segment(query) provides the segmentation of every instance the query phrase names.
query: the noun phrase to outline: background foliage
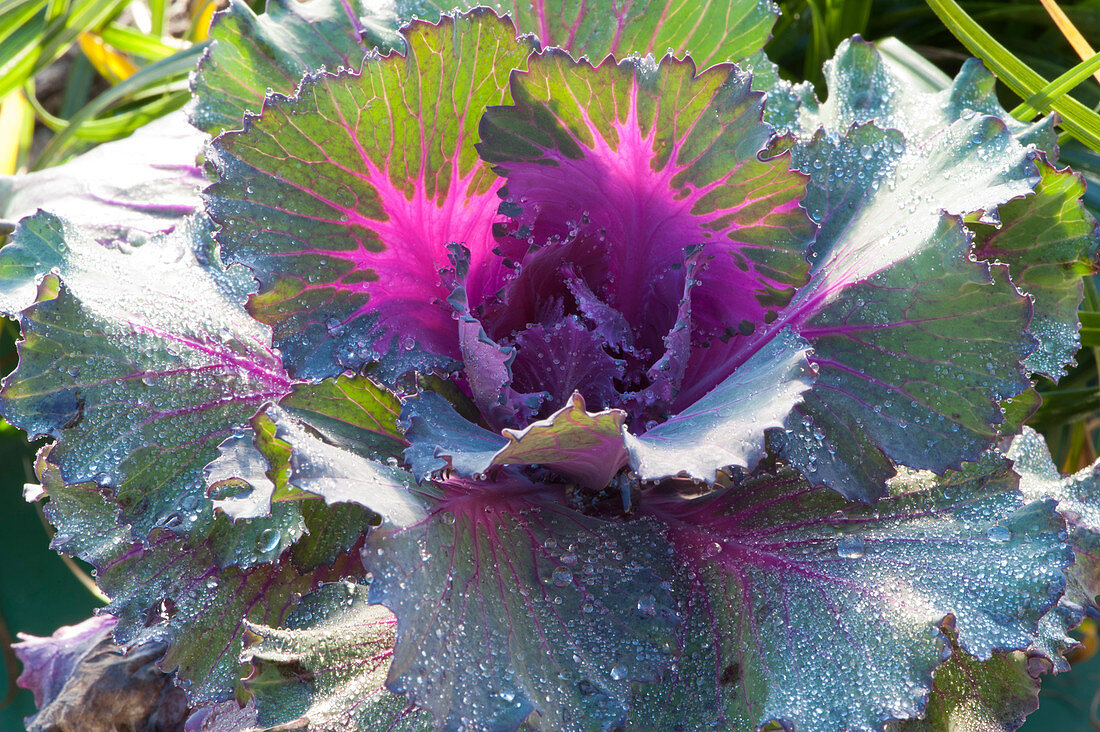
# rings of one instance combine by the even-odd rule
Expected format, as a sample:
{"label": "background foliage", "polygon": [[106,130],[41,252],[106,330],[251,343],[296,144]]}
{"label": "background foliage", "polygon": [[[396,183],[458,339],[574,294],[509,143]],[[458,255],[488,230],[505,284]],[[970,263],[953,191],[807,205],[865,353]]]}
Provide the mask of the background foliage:
{"label": "background foliage", "polygon": [[[0,0],[0,176],[51,167],[95,144],[123,137],[142,125],[184,104],[187,98],[187,75],[201,54],[216,0]],[[856,33],[874,41],[896,36],[935,66],[898,49],[896,59],[935,84],[940,72],[954,75],[965,58],[977,54],[999,75],[1003,104],[1024,120],[1055,109],[1062,117],[1062,162],[1070,164],[1093,184],[1084,198],[1092,213],[1100,218],[1100,58],[1083,40],[1100,37],[1100,0],[1055,4],[1053,0],[999,0],[992,2],[937,0],[789,0],[779,3],[783,12],[767,51],[788,78],[822,82],[822,66],[842,40]],[[30,694],[13,687],[18,670],[6,647],[15,630],[46,636],[59,625],[74,623],[87,616],[100,600],[82,568],[47,549],[49,526],[21,496],[21,484],[30,477],[30,449],[16,430],[0,424],[0,643],[5,653],[0,672],[0,730],[22,729],[22,718],[34,710]],[[1089,280],[1082,310],[1083,344],[1076,367],[1056,386],[1040,387],[1045,403],[1030,423],[1045,434],[1061,471],[1069,473],[1093,462],[1100,451],[1100,298],[1094,278]],[[1085,651],[1072,673],[1048,679],[1043,686],[1043,704],[1023,729],[1054,723],[1065,729],[1099,729],[1100,664]],[[14,366],[15,326],[6,320],[0,330],[0,369],[6,373]],[[0,177],[0,214],[5,189]],[[253,9],[262,10],[262,0],[253,0]],[[9,223],[0,219],[0,237]]]}

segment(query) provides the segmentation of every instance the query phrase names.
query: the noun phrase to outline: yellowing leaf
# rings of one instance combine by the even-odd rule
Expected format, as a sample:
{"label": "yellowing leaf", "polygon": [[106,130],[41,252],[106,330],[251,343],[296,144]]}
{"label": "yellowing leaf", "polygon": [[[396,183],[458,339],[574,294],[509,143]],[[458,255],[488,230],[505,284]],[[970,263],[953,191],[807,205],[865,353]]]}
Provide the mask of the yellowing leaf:
{"label": "yellowing leaf", "polygon": [[80,48],[99,74],[113,84],[124,80],[135,73],[139,69],[127,57],[116,51],[106,44],[98,34],[87,32],[80,35],[78,39]]}
{"label": "yellowing leaf", "polygon": [[0,138],[0,174],[14,174],[18,166],[23,136],[22,132],[32,112],[21,90],[15,90],[4,96],[0,101],[0,130],[6,131]]}
{"label": "yellowing leaf", "polygon": [[217,0],[208,0],[205,2],[201,2],[196,5],[192,12],[192,25],[190,33],[194,42],[198,43],[207,39],[212,19],[219,8]]}

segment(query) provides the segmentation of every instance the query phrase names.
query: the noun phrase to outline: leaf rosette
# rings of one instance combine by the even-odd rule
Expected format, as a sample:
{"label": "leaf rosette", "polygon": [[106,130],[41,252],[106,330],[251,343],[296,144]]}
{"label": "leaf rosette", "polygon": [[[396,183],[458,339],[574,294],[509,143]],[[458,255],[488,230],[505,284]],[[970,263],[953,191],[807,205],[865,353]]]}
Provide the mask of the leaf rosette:
{"label": "leaf rosette", "polygon": [[[1088,476],[1063,479],[1042,463],[996,447],[1020,426],[1001,404],[1028,401],[1032,373],[1058,377],[1077,346],[1071,321],[1096,250],[1095,226],[1081,208],[1079,179],[1054,167],[1034,146],[1051,144],[1050,123],[1018,124],[994,100],[989,75],[972,64],[942,93],[909,90],[864,41],[845,42],[828,69],[829,101],[777,81],[759,52],[775,17],[769,4],[521,4],[443,16],[418,3],[419,20],[397,29],[406,4],[274,3],[263,16],[231,3],[193,80],[192,123],[216,136],[205,152],[210,184],[195,218],[130,249],[45,213],[26,219],[0,257],[2,303],[23,325],[22,362],[3,390],[2,414],[30,432],[58,438],[38,461],[59,548],[95,564],[124,643],[162,638],[208,729],[256,724],[323,729],[634,729],[707,728],[874,729],[979,713],[1009,728],[1028,711],[1039,663],[1060,670],[1069,630],[1093,598]],[[245,711],[230,708],[240,662],[251,663]],[[220,642],[201,648],[199,628]]]}

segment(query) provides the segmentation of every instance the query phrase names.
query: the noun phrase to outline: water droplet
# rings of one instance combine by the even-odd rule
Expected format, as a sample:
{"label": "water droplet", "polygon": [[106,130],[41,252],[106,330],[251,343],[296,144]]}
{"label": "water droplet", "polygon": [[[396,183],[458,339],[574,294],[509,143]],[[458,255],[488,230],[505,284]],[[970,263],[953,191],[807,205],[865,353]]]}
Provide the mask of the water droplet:
{"label": "water droplet", "polygon": [[857,559],[863,556],[866,550],[865,544],[862,538],[857,536],[844,536],[839,541],[837,547],[837,555],[843,558]]}
{"label": "water droplet", "polygon": [[986,534],[988,539],[995,543],[1004,543],[1009,541],[1012,537],[1011,531],[1007,528],[1001,525],[994,525],[987,530]]}
{"label": "water droplet", "polygon": [[563,566],[557,566],[553,571],[551,575],[551,580],[553,584],[559,587],[563,587],[571,584],[573,578],[570,570]]}
{"label": "water droplet", "polygon": [[645,617],[651,617],[655,614],[656,610],[655,606],[656,602],[654,596],[650,594],[643,594],[639,599],[637,605],[638,612]]}
{"label": "water droplet", "polygon": [[272,551],[279,545],[281,537],[279,531],[273,528],[269,528],[262,531],[257,538],[255,546],[257,551],[261,553],[266,553]]}
{"label": "water droplet", "polygon": [[611,678],[616,681],[620,681],[626,679],[629,673],[629,668],[625,665],[620,663],[615,665],[611,670],[610,673]]}

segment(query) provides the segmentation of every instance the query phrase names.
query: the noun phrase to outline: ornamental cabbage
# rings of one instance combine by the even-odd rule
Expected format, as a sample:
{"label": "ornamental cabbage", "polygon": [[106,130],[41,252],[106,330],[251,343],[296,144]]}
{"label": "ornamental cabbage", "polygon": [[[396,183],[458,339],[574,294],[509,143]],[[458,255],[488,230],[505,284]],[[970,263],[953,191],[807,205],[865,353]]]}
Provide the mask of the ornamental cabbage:
{"label": "ornamental cabbage", "polygon": [[[1058,476],[1039,437],[1021,425],[1039,403],[1033,380],[1062,376],[1075,351],[1082,276],[1096,271],[1097,227],[1082,206],[1083,180],[1058,166],[1053,120],[1019,123],[997,104],[991,74],[973,60],[945,90],[919,88],[858,36],[842,44],[826,69],[828,101],[780,79],[761,51],[776,14],[770,3],[506,3],[496,8],[274,0],[260,17],[236,0],[216,19],[213,44],[194,73],[190,122],[204,135],[206,187],[155,233],[48,209],[23,219],[0,257],[0,307],[21,324],[20,363],[0,392],[0,414],[32,435],[53,437],[36,462],[58,550],[93,563],[121,645],[167,641],[161,668],[175,670],[195,710],[194,729],[239,729],[296,723],[311,729],[855,729],[1015,728],[1034,706],[1040,673],[1066,668],[1067,632],[1095,607],[1096,475]],[[189,158],[173,195],[198,189]]]}

